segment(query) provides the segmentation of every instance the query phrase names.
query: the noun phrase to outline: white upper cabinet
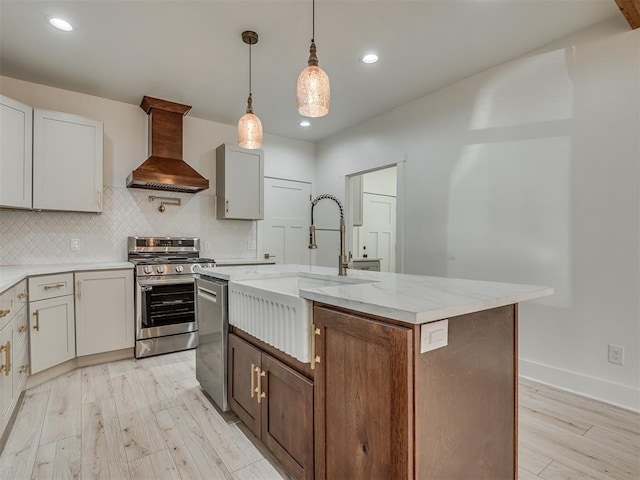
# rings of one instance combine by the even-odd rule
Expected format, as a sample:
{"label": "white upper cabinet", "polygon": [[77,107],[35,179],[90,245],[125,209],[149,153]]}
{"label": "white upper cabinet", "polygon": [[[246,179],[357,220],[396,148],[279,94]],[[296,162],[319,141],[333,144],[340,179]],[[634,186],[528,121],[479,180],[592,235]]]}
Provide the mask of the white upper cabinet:
{"label": "white upper cabinet", "polygon": [[4,96],[0,96],[0,207],[21,208],[31,209],[32,204],[32,127],[33,111],[31,107]]}
{"label": "white upper cabinet", "polygon": [[38,109],[34,109],[33,120],[33,208],[39,210],[52,210],[94,212],[102,212],[103,148],[103,126],[102,122],[71,114]]}
{"label": "white upper cabinet", "polygon": [[232,145],[222,144],[216,150],[216,184],[217,206],[217,218],[224,219],[259,220],[264,219],[264,164],[263,151],[258,149],[253,150],[245,149]]}

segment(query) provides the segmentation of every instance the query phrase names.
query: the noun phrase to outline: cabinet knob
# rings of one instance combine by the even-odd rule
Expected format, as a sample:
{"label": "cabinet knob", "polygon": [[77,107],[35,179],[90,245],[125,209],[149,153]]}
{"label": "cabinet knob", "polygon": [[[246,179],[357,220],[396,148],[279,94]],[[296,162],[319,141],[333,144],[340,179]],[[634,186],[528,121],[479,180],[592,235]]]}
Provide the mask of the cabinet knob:
{"label": "cabinet knob", "polygon": [[0,318],[2,318],[6,316],[10,313],[10,310],[0,310]]}
{"label": "cabinet knob", "polygon": [[27,331],[27,326],[25,325],[21,325],[18,330],[18,333],[23,333]]}

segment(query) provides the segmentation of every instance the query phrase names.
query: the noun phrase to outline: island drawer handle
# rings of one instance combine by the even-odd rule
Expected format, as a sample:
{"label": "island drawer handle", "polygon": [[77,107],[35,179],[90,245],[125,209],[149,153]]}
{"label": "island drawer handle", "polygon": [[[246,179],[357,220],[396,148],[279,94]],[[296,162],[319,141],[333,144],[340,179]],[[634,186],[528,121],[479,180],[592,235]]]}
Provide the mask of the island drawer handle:
{"label": "island drawer handle", "polygon": [[24,292],[22,292],[17,295],[18,300],[19,299],[23,299],[28,297],[28,293]]}
{"label": "island drawer handle", "polygon": [[56,289],[60,288],[65,287],[65,284],[63,283],[57,283],[59,284],[50,285],[46,285],[44,286],[44,290]]}
{"label": "island drawer handle", "polygon": [[0,318],[2,318],[6,316],[10,313],[10,310],[0,310]]}

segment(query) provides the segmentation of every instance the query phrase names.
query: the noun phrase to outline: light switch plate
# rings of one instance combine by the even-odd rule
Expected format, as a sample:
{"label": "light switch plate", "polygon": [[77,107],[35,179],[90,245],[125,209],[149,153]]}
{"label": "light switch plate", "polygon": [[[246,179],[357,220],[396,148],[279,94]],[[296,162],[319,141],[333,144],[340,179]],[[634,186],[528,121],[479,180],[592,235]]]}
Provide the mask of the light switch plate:
{"label": "light switch plate", "polygon": [[448,345],[448,319],[438,321],[421,325],[421,336],[420,353],[423,353],[444,347]]}

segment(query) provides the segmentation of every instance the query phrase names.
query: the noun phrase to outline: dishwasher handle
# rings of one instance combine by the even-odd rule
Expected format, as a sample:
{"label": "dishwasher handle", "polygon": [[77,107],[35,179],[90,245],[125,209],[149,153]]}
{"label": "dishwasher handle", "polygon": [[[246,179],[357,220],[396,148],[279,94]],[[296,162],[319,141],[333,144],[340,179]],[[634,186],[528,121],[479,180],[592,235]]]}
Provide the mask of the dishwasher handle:
{"label": "dishwasher handle", "polygon": [[210,290],[202,287],[203,286],[198,286],[197,291],[198,289],[198,296],[200,296],[212,302],[217,303],[217,293]]}

